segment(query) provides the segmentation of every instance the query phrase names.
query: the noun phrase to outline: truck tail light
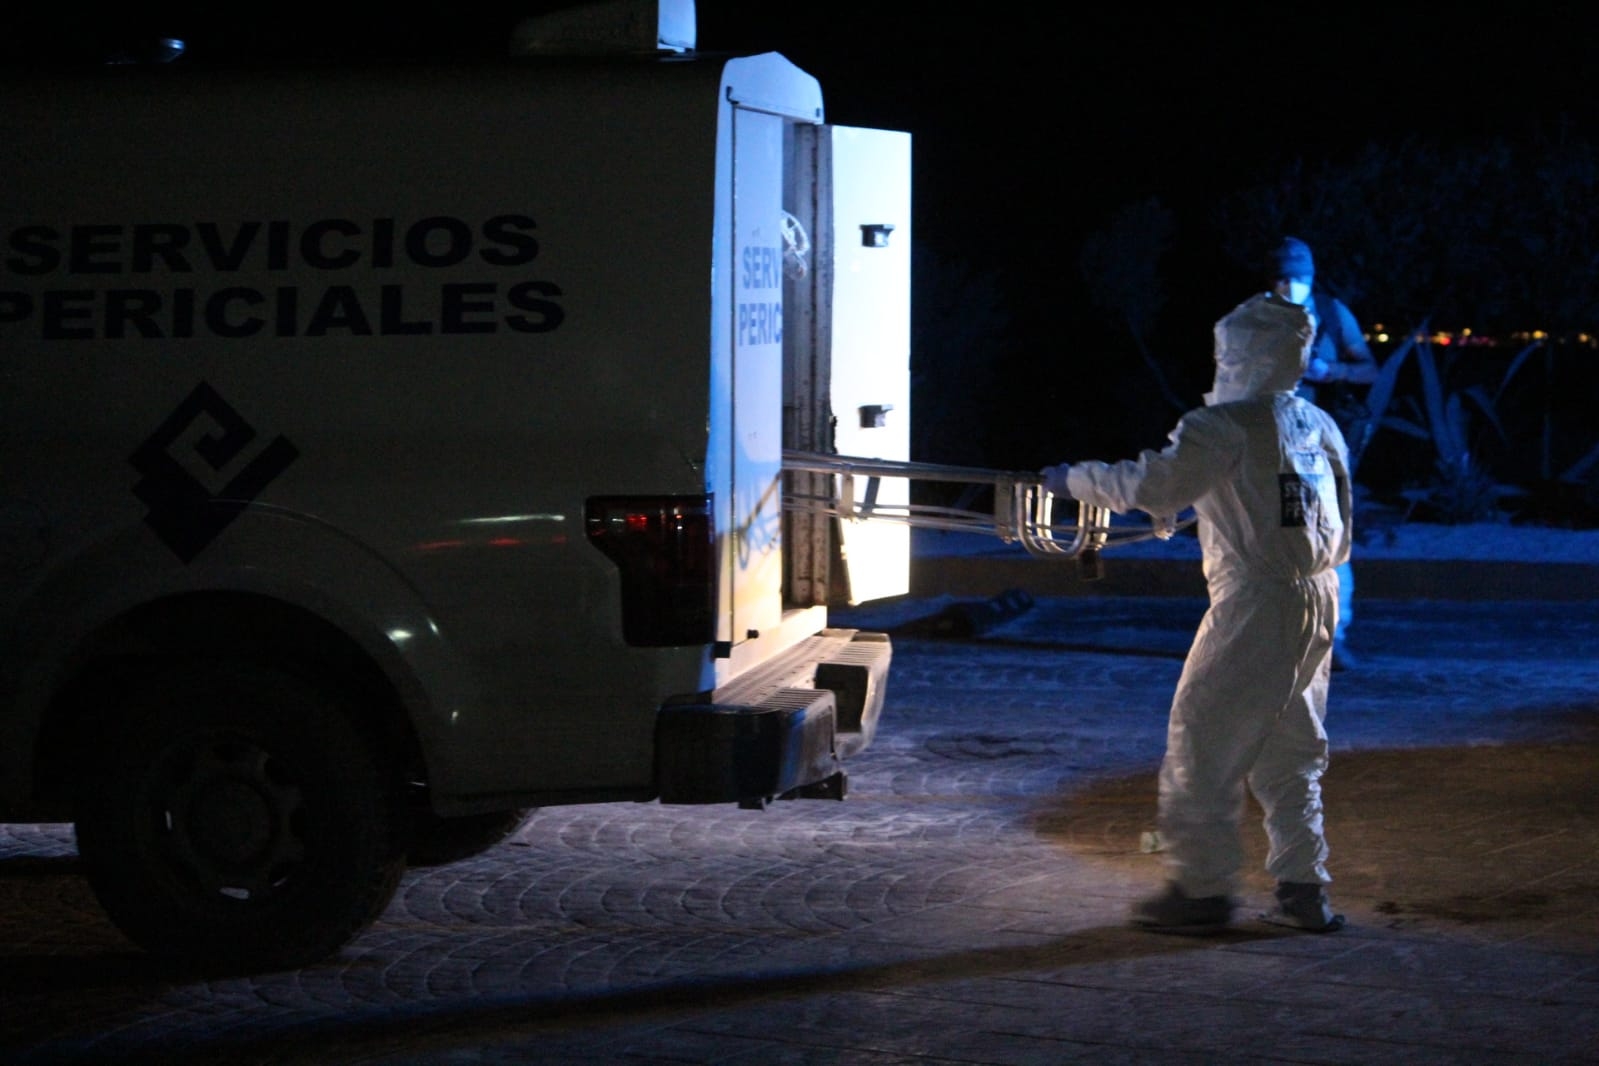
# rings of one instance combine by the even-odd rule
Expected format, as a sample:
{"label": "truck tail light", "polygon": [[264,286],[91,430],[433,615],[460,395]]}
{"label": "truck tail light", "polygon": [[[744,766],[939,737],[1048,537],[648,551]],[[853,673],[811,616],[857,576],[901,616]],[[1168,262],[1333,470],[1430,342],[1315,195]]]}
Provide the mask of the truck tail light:
{"label": "truck tail light", "polygon": [[639,646],[675,646],[711,643],[714,639],[716,572],[710,496],[649,496],[645,497],[592,497],[586,504],[586,529],[589,540],[617,565],[621,576],[623,635],[628,644]]}

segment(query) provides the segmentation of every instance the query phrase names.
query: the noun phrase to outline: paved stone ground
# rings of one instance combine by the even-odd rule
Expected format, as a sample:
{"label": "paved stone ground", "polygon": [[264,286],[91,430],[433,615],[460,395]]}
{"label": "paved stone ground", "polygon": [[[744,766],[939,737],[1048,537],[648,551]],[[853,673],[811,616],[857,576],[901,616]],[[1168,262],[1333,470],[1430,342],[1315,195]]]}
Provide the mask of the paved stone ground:
{"label": "paved stone ground", "polygon": [[[857,761],[848,801],[782,803],[765,812],[633,804],[540,810],[511,841],[472,862],[412,873],[382,921],[335,960],[302,971],[214,981],[163,972],[130,950],[102,918],[79,878],[68,826],[14,826],[0,830],[0,1062],[495,1064],[521,1063],[916,1064],[957,1063],[1575,1063],[1599,1058],[1599,602],[1366,602],[1360,612],[1361,670],[1335,676],[1329,727],[1337,750],[1326,784],[1337,902],[1353,926],[1327,938],[1291,933],[1244,918],[1229,934],[1205,939],[1157,936],[1125,927],[1127,905],[1159,882],[1157,856],[1142,853],[1170,693],[1202,602],[1178,597],[1090,600],[1042,599],[1020,617],[967,641],[898,636],[888,706],[877,744]],[[1263,906],[1269,883],[1252,869],[1242,895]]]}

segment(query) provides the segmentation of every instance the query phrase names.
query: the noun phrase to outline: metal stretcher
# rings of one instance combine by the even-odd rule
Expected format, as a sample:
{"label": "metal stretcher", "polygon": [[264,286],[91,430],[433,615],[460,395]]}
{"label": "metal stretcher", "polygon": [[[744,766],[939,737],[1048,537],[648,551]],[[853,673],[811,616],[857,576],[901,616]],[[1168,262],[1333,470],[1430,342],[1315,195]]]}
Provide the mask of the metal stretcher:
{"label": "metal stretcher", "polygon": [[[1033,557],[1078,559],[1088,577],[1097,573],[1099,552],[1119,545],[1169,537],[1195,520],[1190,516],[1137,525],[1113,525],[1110,509],[1057,497],[1044,486],[1041,474],[784,450],[784,473],[812,477],[785,477],[783,508],[796,512],[827,515],[848,521],[891,521],[922,528],[991,534],[1006,542],[1019,542]],[[895,478],[964,486],[953,505],[910,502],[886,502],[879,498],[883,480]],[[1063,503],[1076,503],[1075,522],[1056,522],[1055,513]],[[991,509],[976,506],[985,495],[992,501]]]}

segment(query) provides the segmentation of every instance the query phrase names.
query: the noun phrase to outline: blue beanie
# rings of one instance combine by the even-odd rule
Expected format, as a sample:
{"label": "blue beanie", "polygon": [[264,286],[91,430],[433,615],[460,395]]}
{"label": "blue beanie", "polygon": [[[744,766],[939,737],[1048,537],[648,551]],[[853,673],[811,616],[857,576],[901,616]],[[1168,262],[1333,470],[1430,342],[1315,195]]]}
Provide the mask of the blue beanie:
{"label": "blue beanie", "polygon": [[1314,276],[1314,264],[1310,247],[1303,241],[1294,237],[1286,237],[1272,252],[1267,265],[1271,278],[1309,278]]}

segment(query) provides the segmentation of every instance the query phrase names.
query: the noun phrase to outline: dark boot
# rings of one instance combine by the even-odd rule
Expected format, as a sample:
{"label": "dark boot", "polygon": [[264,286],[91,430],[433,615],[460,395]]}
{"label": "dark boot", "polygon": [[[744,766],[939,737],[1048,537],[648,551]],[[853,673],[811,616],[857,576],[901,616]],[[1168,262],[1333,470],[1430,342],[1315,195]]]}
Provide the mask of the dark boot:
{"label": "dark boot", "polygon": [[1169,882],[1163,891],[1140,902],[1134,906],[1131,916],[1132,922],[1153,931],[1190,934],[1206,934],[1218,932],[1226,928],[1231,919],[1234,902],[1229,896],[1190,897],[1174,882]]}
{"label": "dark boot", "polygon": [[1318,883],[1279,882],[1275,891],[1276,907],[1260,917],[1267,922],[1316,933],[1336,932],[1345,925],[1345,917],[1334,912],[1322,885]]}

